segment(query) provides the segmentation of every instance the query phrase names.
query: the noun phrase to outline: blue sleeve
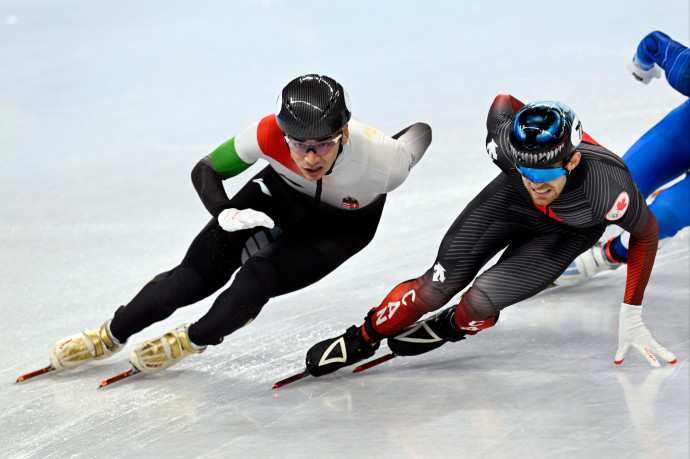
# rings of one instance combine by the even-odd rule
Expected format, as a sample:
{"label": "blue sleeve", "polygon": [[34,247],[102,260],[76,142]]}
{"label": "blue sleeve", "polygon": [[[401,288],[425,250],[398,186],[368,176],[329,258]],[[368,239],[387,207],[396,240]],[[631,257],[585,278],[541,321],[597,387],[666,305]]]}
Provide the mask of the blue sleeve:
{"label": "blue sleeve", "polygon": [[637,49],[636,58],[639,63],[643,66],[651,67],[656,63],[665,70],[667,80],[672,87],[681,93],[690,97],[690,49],[679,43],[673,40],[667,35],[659,31],[655,31],[646,36],[640,43]]}

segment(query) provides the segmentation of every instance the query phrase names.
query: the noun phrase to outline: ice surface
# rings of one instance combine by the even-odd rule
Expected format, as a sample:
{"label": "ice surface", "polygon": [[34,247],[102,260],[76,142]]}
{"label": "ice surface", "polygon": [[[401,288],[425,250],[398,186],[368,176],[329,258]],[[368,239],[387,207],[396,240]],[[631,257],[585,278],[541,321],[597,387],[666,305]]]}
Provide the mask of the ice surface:
{"label": "ice surface", "polygon": [[[689,43],[688,1],[475,2],[293,2],[273,0],[228,2],[42,1],[5,0],[0,5],[0,314],[0,457],[35,457],[607,457],[687,458],[689,454],[689,232],[685,230],[660,252],[645,299],[644,320],[658,341],[678,355],[677,365],[653,369],[631,350],[622,366],[612,364],[617,344],[617,315],[625,283],[624,269],[598,276],[580,287],[552,289],[505,311],[498,327],[416,358],[398,358],[358,375],[345,371],[271,391],[272,383],[301,369],[307,347],[356,323],[397,283],[420,274],[432,263],[441,236],[466,203],[498,172],[484,154],[485,114],[495,94],[510,93],[524,100],[560,99],[575,109],[590,135],[619,154],[684,98],[659,79],[642,86],[626,73],[625,66],[643,35],[659,28],[685,44]],[[257,320],[199,358],[189,359],[163,374],[134,378],[107,389],[95,390],[101,380],[127,369],[126,353],[72,372],[53,373],[16,385],[16,376],[47,365],[50,346],[61,337],[101,324],[152,276],[175,265],[208,217],[190,184],[189,173],[198,159],[257,119],[273,111],[277,92],[293,77],[312,71],[338,77],[350,94],[356,117],[391,134],[417,120],[434,127],[434,143],[407,182],[390,196],[378,234],[370,246],[315,286],[271,301]],[[212,297],[133,337],[134,343],[200,317],[212,303]],[[226,183],[231,194],[256,168]]]}

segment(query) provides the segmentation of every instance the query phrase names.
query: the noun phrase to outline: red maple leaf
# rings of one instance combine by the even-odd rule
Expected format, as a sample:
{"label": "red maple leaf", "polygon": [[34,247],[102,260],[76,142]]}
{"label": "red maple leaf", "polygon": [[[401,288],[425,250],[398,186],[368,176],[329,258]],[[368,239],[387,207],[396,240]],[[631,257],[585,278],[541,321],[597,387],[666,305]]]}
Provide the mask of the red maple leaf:
{"label": "red maple leaf", "polygon": [[625,197],[625,195],[620,201],[616,203],[616,207],[618,211],[621,211],[627,208],[627,203]]}

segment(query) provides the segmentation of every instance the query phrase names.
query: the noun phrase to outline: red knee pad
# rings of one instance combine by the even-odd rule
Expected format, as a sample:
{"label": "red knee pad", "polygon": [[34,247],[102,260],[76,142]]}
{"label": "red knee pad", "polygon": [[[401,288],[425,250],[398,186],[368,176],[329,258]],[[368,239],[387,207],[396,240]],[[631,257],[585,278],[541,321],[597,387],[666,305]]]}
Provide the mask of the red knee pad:
{"label": "red knee pad", "polygon": [[486,319],[480,320],[474,320],[469,317],[468,316],[461,302],[455,310],[454,319],[455,325],[464,330],[469,330],[468,334],[476,334],[477,332],[494,326],[498,320],[499,314],[497,314]]}
{"label": "red knee pad", "polygon": [[399,284],[390,292],[379,306],[371,310],[366,318],[364,327],[365,337],[368,341],[378,341],[403,329],[417,320],[426,313],[426,302],[419,297],[418,290],[421,283],[418,278]]}

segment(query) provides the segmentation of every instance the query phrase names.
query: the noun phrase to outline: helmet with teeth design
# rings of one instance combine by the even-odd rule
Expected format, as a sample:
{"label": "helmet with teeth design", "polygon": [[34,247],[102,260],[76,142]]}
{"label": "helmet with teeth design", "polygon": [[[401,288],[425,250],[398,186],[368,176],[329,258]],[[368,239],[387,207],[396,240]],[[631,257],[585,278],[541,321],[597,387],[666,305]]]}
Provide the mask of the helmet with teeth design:
{"label": "helmet with teeth design", "polygon": [[525,167],[536,168],[547,167],[567,158],[575,151],[582,138],[582,127],[578,117],[568,106],[559,102],[549,101],[539,101],[525,105],[515,116],[509,135],[510,154],[515,164]]}

